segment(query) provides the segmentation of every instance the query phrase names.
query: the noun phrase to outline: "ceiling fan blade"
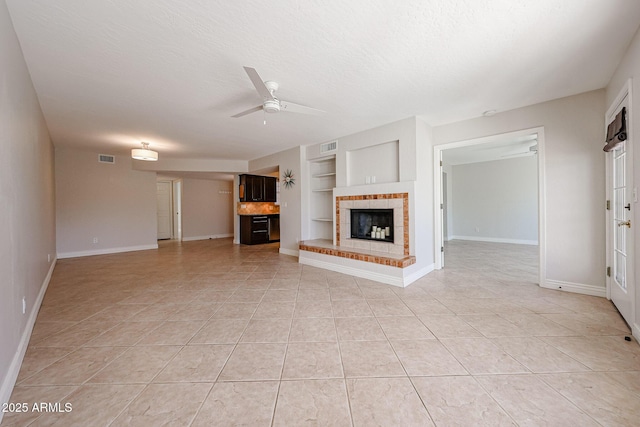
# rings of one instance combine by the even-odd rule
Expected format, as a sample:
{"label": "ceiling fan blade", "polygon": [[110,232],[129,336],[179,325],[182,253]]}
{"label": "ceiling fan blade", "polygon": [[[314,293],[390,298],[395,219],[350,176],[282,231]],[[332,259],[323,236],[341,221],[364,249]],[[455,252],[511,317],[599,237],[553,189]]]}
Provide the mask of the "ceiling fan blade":
{"label": "ceiling fan blade", "polygon": [[286,101],[280,100],[281,111],[286,111],[295,113],[299,113],[316,115],[320,115],[325,113],[325,111],[301,105]]}
{"label": "ceiling fan blade", "polygon": [[258,92],[264,99],[268,99],[273,100],[274,98],[262,79],[254,68],[244,66],[244,68],[247,74],[251,80],[254,86]]}
{"label": "ceiling fan blade", "polygon": [[254,107],[245,111],[244,111],[232,116],[232,118],[238,118],[255,112],[259,111],[263,109],[263,107],[261,104],[260,106]]}

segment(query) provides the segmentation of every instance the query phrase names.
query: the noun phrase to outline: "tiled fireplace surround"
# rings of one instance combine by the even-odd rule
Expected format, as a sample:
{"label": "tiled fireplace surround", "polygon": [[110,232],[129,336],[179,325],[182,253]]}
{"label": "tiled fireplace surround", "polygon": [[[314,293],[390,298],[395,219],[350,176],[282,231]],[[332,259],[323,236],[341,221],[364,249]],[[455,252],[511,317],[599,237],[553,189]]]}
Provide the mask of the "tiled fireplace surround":
{"label": "tiled fireplace surround", "polygon": [[[347,248],[362,249],[399,255],[409,255],[409,240],[408,193],[394,193],[392,194],[380,194],[349,196],[340,196],[336,198],[336,241],[339,246]],[[394,223],[394,243],[357,239],[350,238],[351,232],[351,209],[393,209]]]}
{"label": "tiled fireplace surround", "polygon": [[[388,193],[386,194],[375,194],[340,196],[336,196],[336,244],[333,248],[319,247],[301,242],[300,249],[302,250],[401,268],[405,268],[415,263],[415,257],[409,255],[409,193]],[[350,209],[393,209],[394,221],[394,243],[371,240],[351,239]]]}

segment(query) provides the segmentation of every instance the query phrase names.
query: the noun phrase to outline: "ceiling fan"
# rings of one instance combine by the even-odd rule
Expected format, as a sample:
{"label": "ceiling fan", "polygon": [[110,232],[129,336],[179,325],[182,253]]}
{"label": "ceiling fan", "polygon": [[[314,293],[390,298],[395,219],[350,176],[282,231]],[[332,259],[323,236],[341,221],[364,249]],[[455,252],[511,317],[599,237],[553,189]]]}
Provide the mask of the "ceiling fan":
{"label": "ceiling fan", "polygon": [[251,81],[263,100],[263,104],[231,116],[237,118],[262,110],[267,113],[276,113],[280,111],[286,111],[295,113],[312,114],[317,115],[325,113],[324,111],[297,104],[287,101],[281,100],[274,95],[279,86],[277,82],[271,81],[263,81],[255,69],[250,67],[244,67],[244,68]]}

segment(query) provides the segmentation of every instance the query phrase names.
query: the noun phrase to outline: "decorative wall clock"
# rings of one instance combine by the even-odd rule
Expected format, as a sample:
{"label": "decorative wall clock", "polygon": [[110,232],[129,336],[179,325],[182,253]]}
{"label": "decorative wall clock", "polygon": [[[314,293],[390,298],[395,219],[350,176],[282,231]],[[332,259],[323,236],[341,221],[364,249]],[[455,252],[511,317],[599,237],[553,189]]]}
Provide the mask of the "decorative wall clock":
{"label": "decorative wall clock", "polygon": [[288,189],[292,187],[295,183],[295,180],[293,176],[294,176],[292,170],[286,169],[283,175],[283,183],[285,188]]}

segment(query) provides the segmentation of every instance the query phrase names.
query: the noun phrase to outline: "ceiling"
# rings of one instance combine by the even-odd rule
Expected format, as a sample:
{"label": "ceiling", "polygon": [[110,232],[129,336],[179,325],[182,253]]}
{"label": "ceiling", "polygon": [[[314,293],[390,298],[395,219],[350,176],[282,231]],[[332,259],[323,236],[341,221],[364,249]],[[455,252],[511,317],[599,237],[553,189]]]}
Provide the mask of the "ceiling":
{"label": "ceiling", "polygon": [[[143,141],[168,158],[206,158],[249,160],[296,146],[323,142],[418,114],[433,126],[479,116],[486,110],[502,111],[605,87],[640,24],[640,2],[627,0],[339,0],[226,1],[222,0],[110,0],[94,1],[62,0],[6,0],[55,147],[73,147],[123,155]],[[231,116],[261,103],[261,99],[242,67],[254,67],[263,79],[279,82],[278,96],[289,101],[326,111],[322,117],[284,112],[266,115],[260,112],[237,118]]]}

